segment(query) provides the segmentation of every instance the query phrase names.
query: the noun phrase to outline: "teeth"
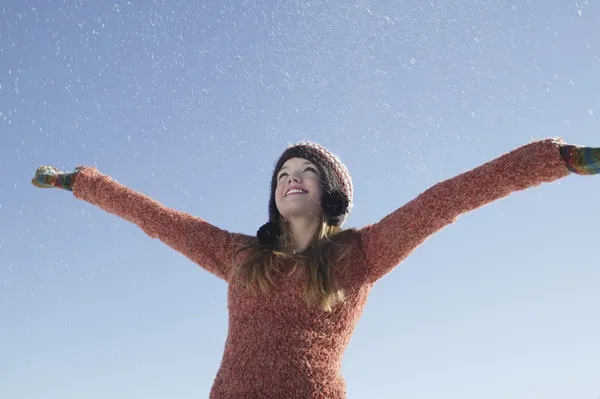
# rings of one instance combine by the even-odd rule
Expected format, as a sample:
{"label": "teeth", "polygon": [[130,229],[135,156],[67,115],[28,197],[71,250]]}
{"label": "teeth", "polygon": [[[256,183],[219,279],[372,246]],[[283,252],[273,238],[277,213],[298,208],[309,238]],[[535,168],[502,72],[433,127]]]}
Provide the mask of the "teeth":
{"label": "teeth", "polygon": [[290,194],[297,193],[305,193],[305,191],[298,189],[293,189],[289,191],[288,191],[286,195],[286,196]]}

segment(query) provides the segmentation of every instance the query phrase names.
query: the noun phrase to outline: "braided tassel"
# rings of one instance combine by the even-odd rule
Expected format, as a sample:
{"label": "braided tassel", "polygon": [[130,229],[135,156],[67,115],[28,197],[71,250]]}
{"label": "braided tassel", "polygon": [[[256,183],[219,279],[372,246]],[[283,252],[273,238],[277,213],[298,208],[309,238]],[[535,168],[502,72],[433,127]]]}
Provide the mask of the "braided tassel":
{"label": "braided tassel", "polygon": [[600,174],[600,148],[581,147],[570,145],[565,145],[560,147],[561,156],[566,163],[569,170],[574,173],[582,175],[589,175]]}

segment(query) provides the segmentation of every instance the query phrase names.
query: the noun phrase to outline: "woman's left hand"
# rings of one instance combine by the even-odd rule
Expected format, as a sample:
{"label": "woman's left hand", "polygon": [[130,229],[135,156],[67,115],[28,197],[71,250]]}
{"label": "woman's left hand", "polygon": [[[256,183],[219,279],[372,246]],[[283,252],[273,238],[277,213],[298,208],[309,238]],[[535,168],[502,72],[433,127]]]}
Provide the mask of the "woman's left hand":
{"label": "woman's left hand", "polygon": [[589,175],[600,174],[600,148],[584,147],[569,145],[564,145],[560,147],[561,156],[565,161],[569,170],[574,173],[582,175]]}

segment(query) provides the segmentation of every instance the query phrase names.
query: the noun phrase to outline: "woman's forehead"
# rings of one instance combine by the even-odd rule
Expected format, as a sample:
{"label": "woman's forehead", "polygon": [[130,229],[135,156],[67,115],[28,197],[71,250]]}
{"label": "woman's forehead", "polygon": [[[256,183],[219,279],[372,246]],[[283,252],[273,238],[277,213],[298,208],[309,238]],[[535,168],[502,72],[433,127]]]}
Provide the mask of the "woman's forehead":
{"label": "woman's forehead", "polygon": [[296,157],[294,157],[289,159],[282,165],[281,169],[283,169],[287,167],[299,166],[310,165],[316,166],[315,164],[304,158]]}

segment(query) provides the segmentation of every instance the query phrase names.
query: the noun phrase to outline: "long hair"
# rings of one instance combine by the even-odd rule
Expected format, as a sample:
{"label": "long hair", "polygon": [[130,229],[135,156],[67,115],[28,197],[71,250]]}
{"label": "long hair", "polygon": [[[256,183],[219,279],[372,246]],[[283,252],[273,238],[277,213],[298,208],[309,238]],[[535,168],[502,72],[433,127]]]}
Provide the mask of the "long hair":
{"label": "long hair", "polygon": [[235,259],[243,251],[248,251],[249,255],[237,265],[236,271],[240,281],[250,290],[256,283],[262,293],[268,293],[276,285],[275,276],[281,271],[280,266],[290,260],[294,262],[292,272],[296,271],[298,267],[302,267],[306,280],[304,291],[304,300],[309,305],[319,305],[325,312],[331,312],[335,306],[345,300],[344,292],[334,275],[348,262],[344,261],[350,250],[356,230],[350,229],[342,230],[339,226],[328,225],[323,219],[318,230],[307,248],[300,253],[294,253],[291,244],[291,236],[286,222],[281,222],[281,235],[277,249],[269,249],[255,241],[243,245],[235,253]]}

